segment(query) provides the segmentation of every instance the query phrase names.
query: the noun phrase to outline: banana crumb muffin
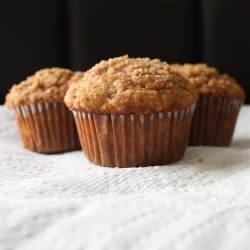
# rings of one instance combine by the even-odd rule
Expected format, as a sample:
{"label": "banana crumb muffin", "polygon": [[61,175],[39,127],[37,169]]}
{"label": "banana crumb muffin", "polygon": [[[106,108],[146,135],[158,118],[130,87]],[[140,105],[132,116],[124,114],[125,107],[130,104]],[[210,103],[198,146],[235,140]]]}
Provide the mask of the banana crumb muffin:
{"label": "banana crumb muffin", "polygon": [[102,113],[125,114],[129,113],[138,114],[142,114],[154,112],[180,110],[190,106],[195,102],[197,95],[195,90],[184,78],[172,71],[168,64],[157,59],[151,60],[148,58],[130,58],[127,56],[123,56],[106,61],[102,61],[91,69],[85,73],[84,77],[78,83],[71,87],[66,96],[65,101],[68,107],[72,109],[80,109],[89,112]]}
{"label": "banana crumb muffin", "polygon": [[6,97],[5,105],[10,108],[14,109],[15,116],[24,147],[33,151],[44,153],[48,153],[61,152],[75,149],[80,147],[73,116],[68,110],[63,102],[64,96],[70,85],[70,80],[74,73],[71,70],[54,67],[40,70],[17,85],[13,85]]}
{"label": "banana crumb muffin", "polygon": [[73,75],[68,82],[69,86],[72,84],[73,84],[79,80],[83,78],[84,74],[84,72],[80,71],[75,71]]}
{"label": "banana crumb muffin", "polygon": [[33,75],[28,77],[18,85],[14,85],[10,90],[9,94],[7,94],[6,99],[5,105],[10,108],[27,104],[39,103],[48,102],[60,102],[63,100],[64,96],[70,85],[69,81],[74,74],[71,70],[67,69],[57,68],[47,68],[38,71]]}
{"label": "banana crumb muffin", "polygon": [[174,162],[182,158],[186,147],[193,111],[198,95],[194,87],[188,81],[173,70],[168,64],[157,59],[152,60],[148,58],[130,58],[126,55],[98,63],[84,74],[83,78],[72,85],[67,92],[64,100],[67,106],[73,111],[77,126],[82,148],[89,160],[96,164],[105,166],[116,167],[159,165]]}
{"label": "banana crumb muffin", "polygon": [[216,69],[205,64],[186,64],[182,65],[178,64],[173,64],[172,67],[194,85],[199,93],[200,97],[196,107],[192,124],[189,143],[191,145],[229,146],[231,142],[235,125],[240,108],[244,101],[245,97],[244,91],[235,79],[226,74],[222,74]]}

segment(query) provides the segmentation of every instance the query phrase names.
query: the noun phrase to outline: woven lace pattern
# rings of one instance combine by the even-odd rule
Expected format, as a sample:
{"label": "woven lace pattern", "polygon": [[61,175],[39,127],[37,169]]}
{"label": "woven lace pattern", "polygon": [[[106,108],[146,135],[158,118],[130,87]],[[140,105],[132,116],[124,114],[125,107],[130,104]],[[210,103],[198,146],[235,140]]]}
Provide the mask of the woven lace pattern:
{"label": "woven lace pattern", "polygon": [[243,106],[238,119],[232,144],[228,147],[188,147],[184,157],[181,161],[169,165],[141,168],[112,169],[93,165],[87,160],[81,150],[66,153],[45,155],[32,152],[23,148],[12,112],[0,106],[0,250],[28,250],[32,249],[41,250],[77,250],[82,249],[99,250],[163,250],[168,249],[175,250],[209,250],[213,249],[224,250],[250,250],[250,106]]}

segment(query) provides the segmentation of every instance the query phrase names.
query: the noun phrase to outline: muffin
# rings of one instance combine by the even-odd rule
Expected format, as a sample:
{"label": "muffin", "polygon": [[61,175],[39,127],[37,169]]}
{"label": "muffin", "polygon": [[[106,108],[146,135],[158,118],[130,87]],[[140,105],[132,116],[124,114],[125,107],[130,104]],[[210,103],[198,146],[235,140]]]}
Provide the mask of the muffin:
{"label": "muffin", "polygon": [[77,131],[73,116],[64,103],[63,100],[65,94],[70,85],[70,80],[74,74],[71,70],[59,68],[50,68],[46,69],[42,69],[19,84],[12,87],[6,97],[5,105],[14,110],[15,117],[24,147],[30,150],[41,153],[51,153],[68,151],[80,148],[80,143],[77,135]]}
{"label": "muffin", "polygon": [[187,144],[193,112],[198,95],[194,87],[188,81],[173,70],[168,64],[157,59],[151,60],[147,58],[130,58],[126,55],[124,56],[102,61],[86,72],[82,79],[71,85],[64,99],[65,103],[73,112],[75,119],[82,148],[89,160],[94,164],[111,167],[153,166],[166,164],[178,161],[183,157]]}
{"label": "muffin", "polygon": [[68,82],[68,86],[69,86],[74,83],[81,79],[84,75],[84,72],[79,71],[75,71],[73,75]]}
{"label": "muffin", "polygon": [[201,145],[222,146],[226,146],[230,145],[239,111],[244,101],[245,97],[244,91],[236,81],[227,74],[222,74],[213,67],[209,67],[205,64],[187,64],[183,65],[175,64],[171,66],[194,85],[199,93],[199,100],[196,107],[192,123],[189,142],[189,145]]}

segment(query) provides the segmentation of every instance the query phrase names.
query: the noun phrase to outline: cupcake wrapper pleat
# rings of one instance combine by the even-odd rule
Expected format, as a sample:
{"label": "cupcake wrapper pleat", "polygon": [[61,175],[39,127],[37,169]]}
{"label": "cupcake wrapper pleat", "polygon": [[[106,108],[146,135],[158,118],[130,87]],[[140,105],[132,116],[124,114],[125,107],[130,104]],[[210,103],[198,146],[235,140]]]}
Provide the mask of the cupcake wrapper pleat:
{"label": "cupcake wrapper pleat", "polygon": [[147,166],[154,165],[161,165],[171,163],[180,160],[183,156],[187,145],[190,129],[192,117],[195,105],[184,110],[171,112],[164,112],[142,115],[115,115],[86,113],[82,111],[73,110],[73,112],[76,122],[82,148],[85,154],[90,161],[96,164],[104,166],[115,167]]}
{"label": "cupcake wrapper pleat", "polygon": [[64,103],[58,103],[42,103],[26,105],[23,105],[15,108],[15,116],[20,134],[23,142],[24,147],[33,151],[44,153],[48,153],[61,152],[68,151],[76,149],[80,147],[80,145],[75,124],[74,119],[70,111],[66,107]]}
{"label": "cupcake wrapper pleat", "polygon": [[201,96],[198,102],[195,110],[190,133],[189,145],[199,145],[222,146],[227,146],[231,143],[234,130],[239,111],[243,103],[240,99],[231,99],[224,97],[213,97]]}

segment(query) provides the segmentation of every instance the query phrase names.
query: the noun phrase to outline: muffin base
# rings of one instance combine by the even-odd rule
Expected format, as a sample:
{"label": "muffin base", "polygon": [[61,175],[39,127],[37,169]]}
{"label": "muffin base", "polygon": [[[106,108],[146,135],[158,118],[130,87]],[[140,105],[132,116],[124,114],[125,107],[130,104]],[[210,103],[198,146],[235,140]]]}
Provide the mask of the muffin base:
{"label": "muffin base", "polygon": [[23,105],[15,108],[15,116],[23,144],[24,148],[37,152],[42,153],[52,153],[69,151],[80,148],[80,143],[77,134],[76,126],[74,120],[72,113],[68,110],[64,103],[59,103],[55,102],[53,103],[42,103],[26,105]]}
{"label": "muffin base", "polygon": [[163,112],[144,115],[124,115],[87,113],[79,110],[73,110],[74,115],[82,148],[86,156],[92,163],[103,166],[112,167],[122,167],[145,166],[162,165],[175,162],[179,160],[183,157],[188,141],[191,123],[195,104],[185,110],[169,112]]}
{"label": "muffin base", "polygon": [[191,128],[190,136],[188,145],[196,145],[219,146],[229,146],[231,142],[235,126],[240,108],[244,102],[238,99],[231,99],[224,97],[201,96],[198,102],[195,110]]}

